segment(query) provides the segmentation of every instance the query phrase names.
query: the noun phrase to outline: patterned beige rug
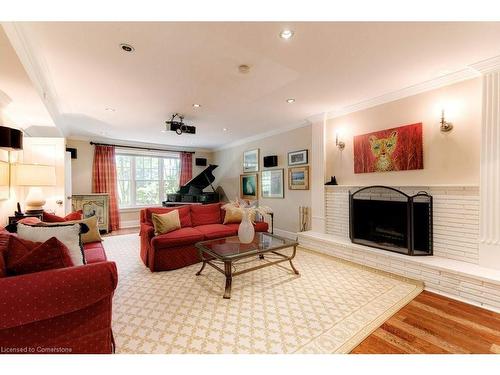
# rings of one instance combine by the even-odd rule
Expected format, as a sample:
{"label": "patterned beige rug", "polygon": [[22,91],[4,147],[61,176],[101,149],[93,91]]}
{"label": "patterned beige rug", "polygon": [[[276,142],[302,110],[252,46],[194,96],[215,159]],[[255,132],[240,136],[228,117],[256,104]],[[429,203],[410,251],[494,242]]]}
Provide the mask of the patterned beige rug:
{"label": "patterned beige rug", "polygon": [[[119,281],[114,300],[113,327],[118,353],[347,353],[387,319],[422,291],[422,283],[377,271],[299,248],[294,264],[300,272],[300,277],[291,273],[285,263],[246,273],[233,279],[232,299],[223,300],[224,275],[207,266],[202,275],[195,277],[199,264],[173,271],[151,273],[139,260],[139,237],[134,234],[106,238],[104,243],[109,259],[118,263]],[[237,267],[248,267],[248,263]],[[266,261],[257,259],[253,262]]]}

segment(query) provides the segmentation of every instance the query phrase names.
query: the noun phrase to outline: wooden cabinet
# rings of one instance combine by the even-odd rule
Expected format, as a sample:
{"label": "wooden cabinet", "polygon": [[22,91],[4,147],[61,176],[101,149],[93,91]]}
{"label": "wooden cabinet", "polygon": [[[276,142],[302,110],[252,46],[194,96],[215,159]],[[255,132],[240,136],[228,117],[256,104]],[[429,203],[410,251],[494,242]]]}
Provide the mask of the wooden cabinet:
{"label": "wooden cabinet", "polygon": [[108,232],[109,228],[109,195],[106,193],[94,193],[90,194],[80,194],[72,195],[72,211],[82,210],[84,219],[96,215],[98,220],[98,223],[100,231]]}

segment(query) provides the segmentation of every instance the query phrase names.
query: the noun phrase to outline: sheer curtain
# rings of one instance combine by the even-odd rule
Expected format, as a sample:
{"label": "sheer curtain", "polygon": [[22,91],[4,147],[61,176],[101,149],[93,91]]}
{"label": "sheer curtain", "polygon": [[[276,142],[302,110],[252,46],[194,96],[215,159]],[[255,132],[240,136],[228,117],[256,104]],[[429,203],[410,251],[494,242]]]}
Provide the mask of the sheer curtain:
{"label": "sheer curtain", "polygon": [[181,152],[180,155],[180,166],[181,164],[180,173],[180,182],[179,180],[180,186],[181,186],[188,182],[188,181],[192,179],[192,153],[188,152]]}
{"label": "sheer curtain", "polygon": [[114,146],[107,146],[95,145],[93,166],[92,191],[94,193],[109,193],[109,228],[111,231],[119,229],[119,216],[117,200],[117,180],[116,171],[115,148]]}

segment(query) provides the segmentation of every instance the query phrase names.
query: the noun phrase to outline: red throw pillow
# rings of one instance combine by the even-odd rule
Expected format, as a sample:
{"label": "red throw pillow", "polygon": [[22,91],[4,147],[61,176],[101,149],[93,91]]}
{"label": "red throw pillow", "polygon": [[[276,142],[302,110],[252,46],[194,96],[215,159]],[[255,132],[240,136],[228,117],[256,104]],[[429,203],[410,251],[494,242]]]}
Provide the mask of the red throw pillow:
{"label": "red throw pillow", "polygon": [[28,225],[37,224],[41,222],[41,221],[39,218],[35,217],[28,217],[17,221],[17,223],[27,224]]}
{"label": "red throw pillow", "polygon": [[82,209],[78,211],[72,212],[65,216],[66,217],[61,217],[44,211],[42,221],[51,223],[56,222],[64,222],[68,221],[81,220],[83,215]]}
{"label": "red throw pillow", "polygon": [[43,271],[53,269],[69,267],[74,266],[70,257],[68,248],[61,242],[57,238],[53,237],[43,243],[22,240],[13,236],[10,240],[7,254],[6,267],[8,275],[19,275]]}

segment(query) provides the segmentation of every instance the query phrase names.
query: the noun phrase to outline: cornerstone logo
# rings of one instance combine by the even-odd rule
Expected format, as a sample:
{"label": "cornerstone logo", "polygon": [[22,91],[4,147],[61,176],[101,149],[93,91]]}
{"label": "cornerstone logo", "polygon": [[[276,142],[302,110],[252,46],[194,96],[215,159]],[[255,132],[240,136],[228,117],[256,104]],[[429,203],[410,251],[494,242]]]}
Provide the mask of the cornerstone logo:
{"label": "cornerstone logo", "polygon": [[5,354],[26,354],[49,353],[53,354],[64,353],[71,353],[73,348],[65,347],[40,347],[42,346],[34,347],[6,347],[0,346],[0,353]]}

